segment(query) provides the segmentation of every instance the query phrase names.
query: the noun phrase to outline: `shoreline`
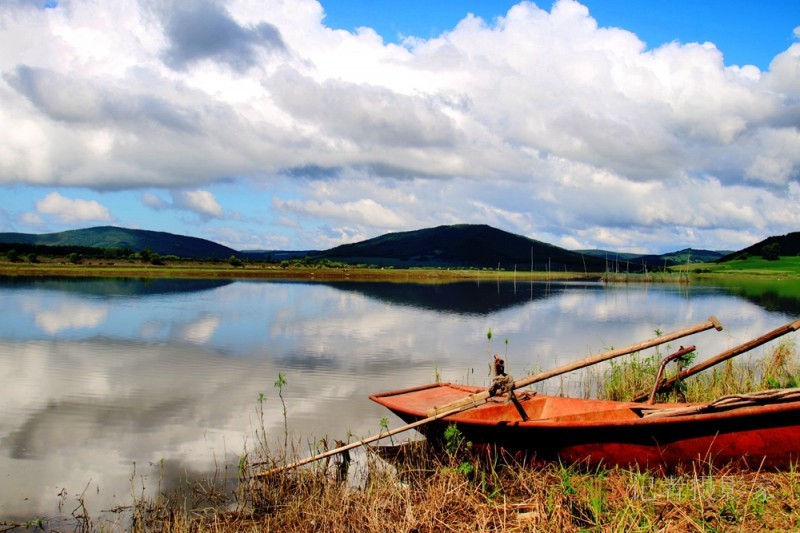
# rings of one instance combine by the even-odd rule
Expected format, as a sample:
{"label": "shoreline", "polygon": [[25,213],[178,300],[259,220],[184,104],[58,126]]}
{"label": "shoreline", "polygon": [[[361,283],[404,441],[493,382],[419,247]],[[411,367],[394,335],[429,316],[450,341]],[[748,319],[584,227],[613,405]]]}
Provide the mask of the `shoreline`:
{"label": "shoreline", "polygon": [[267,264],[242,267],[208,263],[197,264],[159,265],[136,264],[122,265],[99,262],[79,265],[47,263],[34,264],[26,263],[0,263],[0,277],[105,277],[218,279],[295,279],[312,281],[317,280],[421,282],[445,282],[471,280],[532,281],[600,281],[603,275],[599,273],[553,272],[524,272],[460,269],[415,268],[409,269],[373,268],[281,267]]}
{"label": "shoreline", "polygon": [[271,263],[256,263],[234,266],[224,262],[183,262],[155,265],[144,263],[119,263],[97,260],[76,264],[52,261],[36,263],[0,261],[0,277],[74,277],[169,279],[246,279],[324,281],[370,281],[422,283],[445,283],[465,281],[488,281],[553,282],[574,281],[645,284],[650,283],[677,283],[684,284],[700,281],[742,279],[783,281],[800,279],[797,273],[783,271],[743,270],[707,270],[699,272],[676,271],[643,274],[639,273],[524,271],[492,270],[485,269],[418,267],[407,268],[304,266],[293,265],[286,267]]}

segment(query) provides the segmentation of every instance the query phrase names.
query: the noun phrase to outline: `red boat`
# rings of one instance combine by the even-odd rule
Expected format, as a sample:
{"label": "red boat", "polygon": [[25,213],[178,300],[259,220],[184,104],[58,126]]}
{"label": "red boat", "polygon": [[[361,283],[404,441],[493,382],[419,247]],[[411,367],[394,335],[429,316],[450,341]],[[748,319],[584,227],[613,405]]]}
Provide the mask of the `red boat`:
{"label": "red boat", "polygon": [[[448,384],[432,384],[415,388],[372,395],[370,399],[386,407],[408,423],[429,420],[415,428],[430,439],[440,439],[446,427],[455,423],[465,438],[477,444],[496,445],[503,449],[531,454],[538,460],[559,460],[569,463],[581,462],[590,466],[605,465],[669,471],[694,463],[721,465],[734,463],[751,468],[786,469],[800,460],[800,389],[782,389],[722,398],[714,402],[698,404],[681,403],[655,404],[555,397],[520,391],[486,399],[486,389]],[[437,409],[446,409],[459,404],[461,411],[435,418]],[[470,406],[470,398],[477,394],[481,399]]]}

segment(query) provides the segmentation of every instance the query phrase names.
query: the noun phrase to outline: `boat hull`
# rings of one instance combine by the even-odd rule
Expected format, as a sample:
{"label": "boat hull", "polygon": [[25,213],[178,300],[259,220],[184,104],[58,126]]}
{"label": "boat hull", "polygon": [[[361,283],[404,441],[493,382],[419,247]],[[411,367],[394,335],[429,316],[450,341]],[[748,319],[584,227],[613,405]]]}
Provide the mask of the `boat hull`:
{"label": "boat hull", "polygon": [[[432,421],[416,428],[427,437],[438,441],[449,424],[455,423],[465,438],[477,444],[494,445],[507,450],[531,454],[540,460],[559,460],[570,463],[580,462],[592,466],[602,465],[640,468],[651,470],[672,470],[695,463],[725,465],[733,463],[748,468],[786,469],[800,460],[800,402],[795,401],[737,408],[715,412],[672,416],[643,416],[643,404],[519,394],[519,406],[498,397],[462,412]],[[467,397],[484,389],[443,384],[433,384],[417,388],[372,395],[371,399],[387,407],[408,424],[427,418],[430,410]],[[688,404],[653,405],[656,410],[692,406]]]}

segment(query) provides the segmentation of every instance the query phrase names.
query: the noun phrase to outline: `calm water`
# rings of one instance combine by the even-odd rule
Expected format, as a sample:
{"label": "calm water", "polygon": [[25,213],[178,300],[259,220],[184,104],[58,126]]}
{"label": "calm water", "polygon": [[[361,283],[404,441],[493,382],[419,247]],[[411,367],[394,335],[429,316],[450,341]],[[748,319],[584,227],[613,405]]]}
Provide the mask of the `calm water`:
{"label": "calm water", "polygon": [[[475,282],[439,285],[380,283],[304,283],[263,281],[4,279],[0,285],[0,521],[69,516],[82,492],[90,514],[130,504],[132,491],[154,495],[159,485],[169,488],[182,478],[205,475],[217,466],[233,465],[246,444],[252,448],[259,394],[264,393],[264,422],[269,438],[282,443],[284,433],[282,409],[275,382],[280,372],[288,382],[283,390],[291,436],[298,443],[326,436],[331,440],[377,433],[386,411],[366,399],[368,394],[441,380],[488,384],[490,353],[507,353],[507,370],[516,377],[653,337],[656,328],[666,332],[703,322],[713,313],[725,325],[725,332],[706,332],[679,342],[696,345],[701,360],[800,317],[798,301],[777,289],[748,291],[736,286],[607,286],[591,283],[550,284]],[[552,392],[583,391],[576,375],[541,385],[540,389]]]}

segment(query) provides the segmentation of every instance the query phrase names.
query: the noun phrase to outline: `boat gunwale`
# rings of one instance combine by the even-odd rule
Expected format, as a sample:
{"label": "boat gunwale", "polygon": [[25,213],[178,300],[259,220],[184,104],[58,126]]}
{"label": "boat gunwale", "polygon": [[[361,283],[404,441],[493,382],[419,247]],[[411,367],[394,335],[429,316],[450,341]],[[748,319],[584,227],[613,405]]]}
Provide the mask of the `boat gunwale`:
{"label": "boat gunwale", "polygon": [[[440,418],[441,421],[473,425],[477,427],[496,427],[501,426],[522,428],[576,428],[618,428],[666,426],[701,423],[716,420],[746,419],[752,417],[785,412],[800,411],[800,400],[788,401],[766,404],[741,406],[723,410],[677,414],[673,416],[642,416],[638,411],[657,409],[662,406],[664,410],[707,405],[707,402],[687,403],[664,403],[651,405],[635,402],[574,398],[538,394],[521,402],[541,400],[595,402],[617,406],[607,411],[622,410],[630,410],[638,417],[626,419],[558,420],[559,416],[526,420],[496,419],[492,420],[476,418],[459,419],[461,414],[474,409],[486,409],[495,406],[488,402]],[[433,383],[427,385],[370,395],[369,398],[400,416],[400,413],[420,419],[427,418],[426,412],[421,410],[403,409],[386,405],[381,399],[442,387],[448,387],[466,391],[474,389],[481,390],[481,387],[463,386],[446,383]],[[786,424],[800,426],[800,417],[796,424]],[[598,411],[589,411],[581,414],[587,414]]]}

